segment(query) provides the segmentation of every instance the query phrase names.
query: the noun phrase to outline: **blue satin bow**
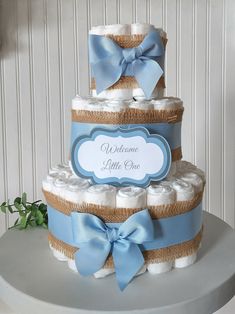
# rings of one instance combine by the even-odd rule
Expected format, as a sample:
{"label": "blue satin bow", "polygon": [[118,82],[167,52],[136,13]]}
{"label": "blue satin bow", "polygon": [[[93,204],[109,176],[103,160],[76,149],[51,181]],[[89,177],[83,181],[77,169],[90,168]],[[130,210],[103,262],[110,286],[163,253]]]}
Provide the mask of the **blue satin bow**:
{"label": "blue satin bow", "polygon": [[161,66],[156,62],[157,57],[164,56],[164,47],[158,31],[152,31],[147,34],[142,42],[138,47],[132,48],[122,48],[109,38],[104,36],[96,35],[89,35],[89,49],[91,68],[96,81],[96,89],[98,94],[104,90],[112,86],[116,82],[118,81],[123,74],[130,75],[135,77],[139,85],[143,90],[146,98],[150,98],[153,91],[158,81],[163,73]]}
{"label": "blue satin bow", "polygon": [[108,226],[97,217],[91,214],[75,212],[71,212],[72,222],[73,240],[79,249],[75,254],[75,260],[76,266],[80,274],[86,276],[94,273],[101,269],[110,253],[112,254],[116,273],[117,282],[122,291],[138,272],[144,264],[144,259],[138,244],[154,240],[154,229],[152,220],[147,209],[145,209],[130,216],[125,222],[121,224],[119,228],[111,228]]}

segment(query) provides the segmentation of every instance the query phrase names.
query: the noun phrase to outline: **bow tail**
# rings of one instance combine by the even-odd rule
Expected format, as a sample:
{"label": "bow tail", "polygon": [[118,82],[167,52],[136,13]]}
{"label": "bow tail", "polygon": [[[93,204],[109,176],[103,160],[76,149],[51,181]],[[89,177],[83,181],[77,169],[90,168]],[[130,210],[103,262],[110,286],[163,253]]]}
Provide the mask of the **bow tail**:
{"label": "bow tail", "polygon": [[133,62],[133,72],[136,79],[139,85],[143,90],[146,98],[149,99],[151,96],[154,89],[156,85],[163,73],[162,69],[157,62],[151,59],[139,59]]}
{"label": "bow tail", "polygon": [[120,290],[123,291],[132,279],[139,271],[144,264],[144,259],[141,251],[138,245],[123,239],[123,240],[114,243],[113,251],[112,253],[115,267],[116,277]]}
{"label": "bow tail", "polygon": [[119,80],[122,74],[123,69],[123,65],[121,64],[119,59],[115,59],[115,56],[102,60],[90,66],[92,66],[92,71],[96,81],[96,90],[97,94],[98,94],[112,86],[115,83]]}
{"label": "bow tail", "polygon": [[88,276],[93,274],[102,268],[107,258],[111,248],[111,244],[108,242],[101,239],[94,239],[84,244],[86,245],[81,245],[80,249],[75,253],[75,262],[77,269],[80,274],[84,276]]}

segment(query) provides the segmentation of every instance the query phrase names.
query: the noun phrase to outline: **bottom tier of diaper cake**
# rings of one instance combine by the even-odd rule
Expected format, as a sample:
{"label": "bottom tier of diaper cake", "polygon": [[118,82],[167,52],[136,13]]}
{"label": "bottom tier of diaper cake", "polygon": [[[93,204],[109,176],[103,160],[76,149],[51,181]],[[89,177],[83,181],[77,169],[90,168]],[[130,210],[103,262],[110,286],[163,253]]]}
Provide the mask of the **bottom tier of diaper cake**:
{"label": "bottom tier of diaper cake", "polygon": [[84,275],[94,275],[97,279],[116,272],[120,277],[128,276],[122,280],[128,282],[135,276],[148,270],[152,274],[157,274],[169,271],[173,268],[183,268],[194,263],[200,246],[202,235],[202,200],[205,181],[204,173],[191,163],[184,161],[172,162],[171,172],[165,180],[158,182],[152,182],[146,189],[134,186],[116,187],[106,184],[94,185],[88,180],[79,178],[73,174],[68,165],[59,165],[51,169],[47,177],[43,182],[43,191],[48,205],[49,245],[55,257],[61,261],[66,261],[71,269]]}

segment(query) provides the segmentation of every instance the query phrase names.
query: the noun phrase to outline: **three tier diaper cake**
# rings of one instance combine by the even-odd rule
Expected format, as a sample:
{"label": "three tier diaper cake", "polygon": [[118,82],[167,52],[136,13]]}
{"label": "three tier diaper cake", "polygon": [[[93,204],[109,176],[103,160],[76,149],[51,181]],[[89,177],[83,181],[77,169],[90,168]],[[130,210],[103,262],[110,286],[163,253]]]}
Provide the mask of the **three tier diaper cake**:
{"label": "three tier diaper cake", "polygon": [[60,261],[65,261],[71,269],[83,276],[92,275],[96,278],[101,278],[114,273],[119,287],[122,291],[130,283],[135,284],[134,277],[147,271],[153,275],[168,272],[175,268],[182,268],[195,263],[202,236],[202,201],[205,179],[204,172],[190,163],[182,160],[181,137],[181,127],[184,108],[180,98],[164,96],[165,81],[164,70],[164,62],[167,37],[164,31],[148,24],[125,25],[110,25],[93,27],[89,33],[89,54],[91,73],[91,95],[84,97],[78,95],[72,100],[71,123],[71,147],[68,163],[56,166],[50,169],[47,177],[43,182],[43,190],[48,206],[49,245],[55,257]]}

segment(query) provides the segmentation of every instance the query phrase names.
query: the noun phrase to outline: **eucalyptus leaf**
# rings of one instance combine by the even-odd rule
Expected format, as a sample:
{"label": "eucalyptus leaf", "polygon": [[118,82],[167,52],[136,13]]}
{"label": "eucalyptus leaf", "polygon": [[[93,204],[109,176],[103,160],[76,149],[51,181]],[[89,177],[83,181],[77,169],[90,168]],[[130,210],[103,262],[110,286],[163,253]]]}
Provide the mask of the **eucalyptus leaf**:
{"label": "eucalyptus leaf", "polygon": [[24,192],[22,195],[22,203],[25,207],[26,206],[27,200],[27,194]]}
{"label": "eucalyptus leaf", "polygon": [[39,206],[39,209],[42,213],[42,211],[46,211],[47,210],[47,206],[43,203],[42,202]]}
{"label": "eucalyptus leaf", "polygon": [[38,210],[38,206],[37,205],[33,203],[31,207],[31,209],[33,216],[36,216],[36,214]]}
{"label": "eucalyptus leaf", "polygon": [[0,210],[1,208],[1,212],[5,213],[6,215],[6,206],[2,205],[1,204]]}
{"label": "eucalyptus leaf", "polygon": [[7,206],[10,213],[13,213],[13,210],[11,205],[9,205]]}
{"label": "eucalyptus leaf", "polygon": [[21,204],[21,199],[22,198],[19,197],[15,198],[14,203],[15,204],[16,203]]}
{"label": "eucalyptus leaf", "polygon": [[37,214],[37,218],[36,222],[38,225],[42,225],[44,221],[44,218],[41,212],[39,210],[35,213]]}
{"label": "eucalyptus leaf", "polygon": [[20,229],[25,229],[27,225],[27,220],[26,216],[22,216],[20,219]]}

